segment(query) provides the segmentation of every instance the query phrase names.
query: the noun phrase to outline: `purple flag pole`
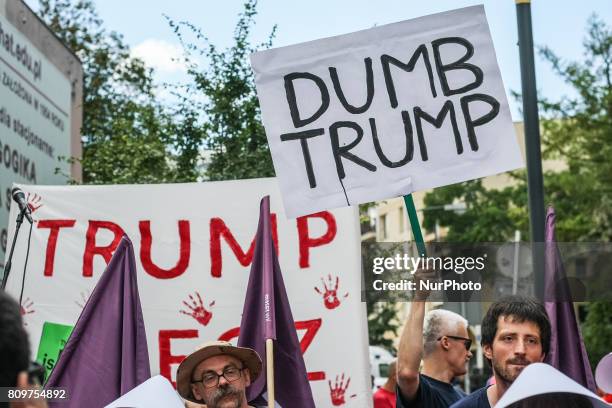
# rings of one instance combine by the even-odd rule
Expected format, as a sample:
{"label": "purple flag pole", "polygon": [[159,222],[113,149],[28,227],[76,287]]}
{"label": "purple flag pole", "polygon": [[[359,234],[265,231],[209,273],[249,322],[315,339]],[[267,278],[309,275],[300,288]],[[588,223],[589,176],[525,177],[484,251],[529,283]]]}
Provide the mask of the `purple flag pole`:
{"label": "purple flag pole", "polygon": [[265,321],[264,326],[264,335],[265,339],[276,339],[275,305],[274,294],[273,258],[273,244],[270,219],[270,204],[269,195],[263,198],[261,203],[260,218],[263,217],[263,243],[264,247],[263,268],[263,278],[264,310]]}
{"label": "purple flag pole", "polygon": [[45,386],[47,388],[58,387],[67,388],[68,400],[53,400],[48,403],[49,407],[103,407],[151,377],[144,321],[138,293],[134,253],[131,241],[124,235],[110,262],[85,305],[68,341]]}
{"label": "purple flag pole", "polygon": [[560,253],[556,242],[555,231],[556,216],[553,208],[549,206],[546,217],[545,260],[545,308],[551,323],[551,339],[550,350],[544,361],[551,365],[595,393],[596,388],[592,372],[573,306],[571,295]]}
{"label": "purple flag pole", "polygon": [[262,241],[264,254],[263,259],[263,272],[264,320],[264,337],[266,341],[266,380],[268,396],[268,408],[274,408],[275,402],[274,373],[274,351],[273,342],[276,338],[275,306],[274,297],[274,291],[273,262],[272,258],[273,248],[273,242],[270,227],[270,204],[269,195],[262,199],[260,206],[260,222],[262,223],[263,231]]}
{"label": "purple flag pole", "polygon": [[[311,408],[315,407],[301,350],[279,263],[274,247],[271,230],[269,197],[264,197],[261,202],[259,224],[255,241],[255,246],[240,328],[238,345],[254,349],[262,356],[265,352],[264,366],[267,376],[261,376],[251,384],[247,391],[248,400],[255,404],[264,404],[266,399],[268,406],[274,406],[275,401],[284,407],[301,408]],[[267,398],[263,397],[267,391]]]}

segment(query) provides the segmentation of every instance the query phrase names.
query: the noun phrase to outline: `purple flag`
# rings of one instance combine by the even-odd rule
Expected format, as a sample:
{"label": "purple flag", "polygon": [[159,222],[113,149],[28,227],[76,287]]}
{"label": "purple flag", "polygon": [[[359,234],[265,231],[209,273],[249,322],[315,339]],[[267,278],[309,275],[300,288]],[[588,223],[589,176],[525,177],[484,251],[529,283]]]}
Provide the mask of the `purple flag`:
{"label": "purple flag", "polygon": [[58,399],[48,403],[50,407],[103,407],[151,377],[145,329],[138,291],[134,253],[131,241],[124,235],[110,262],[85,305],[68,341],[45,386],[46,388],[55,387],[67,388],[69,398],[65,403]]}
{"label": "purple flag", "polygon": [[263,402],[262,394],[266,393],[266,372],[265,343],[266,339],[274,339],[275,400],[283,407],[300,408],[311,408],[315,407],[300,346],[297,335],[277,256],[273,248],[273,242],[270,226],[270,212],[269,197],[267,196],[261,200],[259,224],[256,237],[255,247],[243,311],[238,346],[249,347],[256,350],[263,359],[263,371],[257,380],[253,382],[247,391],[249,401]]}
{"label": "purple flag", "polygon": [[551,323],[551,339],[550,350],[546,357],[545,362],[551,365],[595,393],[595,384],[592,372],[571,299],[571,294],[559,250],[556,243],[555,230],[555,213],[553,207],[548,207],[546,220],[545,277],[545,307]]}

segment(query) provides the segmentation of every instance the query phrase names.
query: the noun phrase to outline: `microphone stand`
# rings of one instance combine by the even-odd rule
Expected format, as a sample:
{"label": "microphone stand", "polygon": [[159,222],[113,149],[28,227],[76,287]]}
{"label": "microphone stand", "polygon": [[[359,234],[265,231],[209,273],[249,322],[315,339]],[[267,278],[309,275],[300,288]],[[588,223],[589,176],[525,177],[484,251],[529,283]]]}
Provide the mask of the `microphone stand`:
{"label": "microphone stand", "polygon": [[15,246],[18,234],[22,223],[24,219],[26,208],[24,208],[18,215],[16,221],[16,228],[11,247],[7,263],[5,264],[3,277],[2,280],[1,289],[4,290],[7,283],[8,276],[9,276],[12,264],[12,259]]}

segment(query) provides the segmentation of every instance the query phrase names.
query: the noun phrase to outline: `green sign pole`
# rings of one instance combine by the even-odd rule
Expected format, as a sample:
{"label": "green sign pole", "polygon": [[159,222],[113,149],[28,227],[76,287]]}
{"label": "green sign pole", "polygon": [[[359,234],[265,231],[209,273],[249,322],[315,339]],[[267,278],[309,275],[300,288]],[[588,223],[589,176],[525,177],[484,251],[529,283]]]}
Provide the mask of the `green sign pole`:
{"label": "green sign pole", "polygon": [[403,196],[410,223],[413,234],[414,239],[416,243],[418,251],[421,257],[426,257],[426,249],[417,214],[415,205],[411,194]]}

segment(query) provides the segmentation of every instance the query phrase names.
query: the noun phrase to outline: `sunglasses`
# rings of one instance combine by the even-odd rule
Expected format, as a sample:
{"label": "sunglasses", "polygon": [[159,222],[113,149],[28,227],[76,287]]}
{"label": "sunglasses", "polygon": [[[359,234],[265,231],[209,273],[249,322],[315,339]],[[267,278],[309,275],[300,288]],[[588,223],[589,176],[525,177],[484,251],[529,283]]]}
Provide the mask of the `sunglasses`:
{"label": "sunglasses", "polygon": [[467,351],[469,351],[471,347],[472,341],[471,339],[462,337],[449,335],[445,335],[438,338],[437,341],[439,341],[443,338],[445,337],[456,340],[462,340]]}

